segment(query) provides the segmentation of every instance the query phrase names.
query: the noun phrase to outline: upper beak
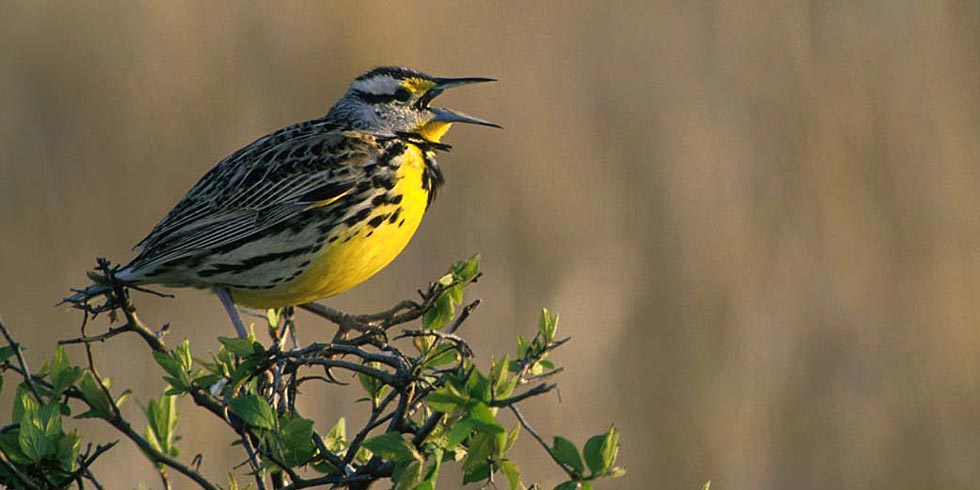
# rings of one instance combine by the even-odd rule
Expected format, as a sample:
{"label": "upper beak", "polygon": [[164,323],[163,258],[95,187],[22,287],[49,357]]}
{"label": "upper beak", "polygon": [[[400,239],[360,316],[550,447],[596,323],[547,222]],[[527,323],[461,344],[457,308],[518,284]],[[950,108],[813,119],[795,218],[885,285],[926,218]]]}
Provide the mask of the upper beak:
{"label": "upper beak", "polygon": [[436,88],[442,90],[468,84],[490,82],[494,82],[498,80],[492,78],[478,77],[463,77],[459,78],[436,78],[432,80],[436,83]]}
{"label": "upper beak", "polygon": [[427,108],[436,115],[431,121],[468,123],[493,127],[500,128],[502,127],[495,123],[444,108],[430,108],[429,103],[442,92],[447,89],[469,84],[491,82],[497,81],[497,79],[481,77],[462,77],[460,78],[435,78],[436,86],[431,89],[421,97],[418,103],[421,108]]}

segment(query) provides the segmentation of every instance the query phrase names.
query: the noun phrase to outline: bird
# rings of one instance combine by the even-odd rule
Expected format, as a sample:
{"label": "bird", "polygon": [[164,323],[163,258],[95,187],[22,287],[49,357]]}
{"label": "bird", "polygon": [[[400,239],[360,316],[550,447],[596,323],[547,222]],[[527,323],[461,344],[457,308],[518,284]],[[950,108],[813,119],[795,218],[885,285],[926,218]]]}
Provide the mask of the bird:
{"label": "bird", "polygon": [[214,165],[134,248],[139,254],[114,274],[123,283],[212,289],[222,302],[240,336],[247,336],[234,305],[257,309],[278,308],[317,301],[345,291],[367,280],[394,260],[407,245],[445,180],[435,155],[452,147],[440,141],[454,122],[501,128],[498,124],[449,109],[431,106],[432,101],[447,89],[497,80],[483,77],[439,78],[402,66],[377,67],[357,77],[325,116],[284,127],[247,144]]}

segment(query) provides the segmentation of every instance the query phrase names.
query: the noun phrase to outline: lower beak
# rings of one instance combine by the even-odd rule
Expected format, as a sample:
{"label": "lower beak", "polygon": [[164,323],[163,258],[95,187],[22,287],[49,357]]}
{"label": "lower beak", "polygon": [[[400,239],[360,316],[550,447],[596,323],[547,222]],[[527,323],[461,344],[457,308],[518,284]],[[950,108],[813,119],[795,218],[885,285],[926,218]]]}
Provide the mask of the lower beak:
{"label": "lower beak", "polygon": [[436,116],[429,121],[430,122],[463,123],[474,124],[498,128],[502,127],[495,123],[462,113],[443,108],[430,108],[429,110]]}

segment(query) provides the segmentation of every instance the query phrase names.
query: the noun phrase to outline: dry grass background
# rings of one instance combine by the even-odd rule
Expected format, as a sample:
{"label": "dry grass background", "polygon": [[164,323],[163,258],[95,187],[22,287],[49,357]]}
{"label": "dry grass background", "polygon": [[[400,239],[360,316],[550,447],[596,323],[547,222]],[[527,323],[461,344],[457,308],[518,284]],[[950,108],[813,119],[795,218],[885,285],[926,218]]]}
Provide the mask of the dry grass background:
{"label": "dry grass background", "polygon": [[[96,254],[127,261],[132,246],[216,160],[269,130],[323,114],[355,75],[378,64],[402,64],[445,76],[495,76],[502,82],[447,94],[442,103],[502,123],[505,131],[456,127],[447,138],[457,149],[440,159],[450,181],[414,240],[397,262],[371,281],[329,303],[361,312],[394,303],[459,257],[482,251],[487,275],[470,293],[486,299],[468,331],[485,353],[510,349],[516,332],[530,332],[540,305],[561,311],[564,332],[576,338],[563,353],[562,401],[538,399],[529,409],[544,434],[564,433],[579,442],[615,420],[624,433],[621,457],[631,474],[602,488],[695,489],[709,477],[719,489],[974,488],[980,476],[980,242],[978,153],[980,114],[980,4],[975,1],[677,1],[608,4],[577,2],[494,5],[472,3],[0,2],[0,312],[39,363],[57,338],[76,334],[76,316],[51,306],[69,287],[80,285]],[[144,319],[172,323],[171,343],[189,336],[200,355],[216,348],[215,335],[231,333],[215,298],[204,292],[184,291],[173,301],[142,300]],[[159,372],[135,341],[122,340],[97,351],[105,370],[144,399],[160,388]],[[185,458],[204,450],[210,477],[241,457],[207,417],[183,419]],[[159,484],[134,450],[116,449],[99,466],[112,488]],[[325,422],[353,410],[348,397],[313,393],[305,411]],[[558,475],[527,440],[519,448],[528,479],[554,484]],[[307,339],[327,335],[310,326],[300,333]]]}

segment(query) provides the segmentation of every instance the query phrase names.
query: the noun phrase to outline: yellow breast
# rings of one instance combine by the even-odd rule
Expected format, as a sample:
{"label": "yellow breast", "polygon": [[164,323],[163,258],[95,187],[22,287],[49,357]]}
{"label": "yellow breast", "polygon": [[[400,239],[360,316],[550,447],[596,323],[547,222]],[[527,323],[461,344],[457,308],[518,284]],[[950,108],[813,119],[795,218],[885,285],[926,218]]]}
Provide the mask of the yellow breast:
{"label": "yellow breast", "polygon": [[[375,207],[367,218],[342,232],[337,239],[323,248],[303,273],[294,280],[273,289],[260,291],[246,290],[232,291],[235,301],[243,306],[255,308],[269,308],[300,304],[322,299],[345,291],[368,279],[390,263],[405,247],[418,228],[427,206],[428,191],[423,188],[424,158],[420,148],[409,144],[397,171],[397,181],[390,194],[401,197],[400,202],[383,204]],[[373,219],[376,226],[371,225]]]}

